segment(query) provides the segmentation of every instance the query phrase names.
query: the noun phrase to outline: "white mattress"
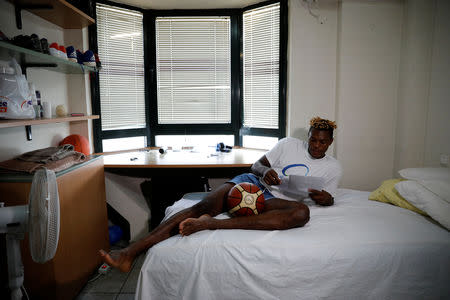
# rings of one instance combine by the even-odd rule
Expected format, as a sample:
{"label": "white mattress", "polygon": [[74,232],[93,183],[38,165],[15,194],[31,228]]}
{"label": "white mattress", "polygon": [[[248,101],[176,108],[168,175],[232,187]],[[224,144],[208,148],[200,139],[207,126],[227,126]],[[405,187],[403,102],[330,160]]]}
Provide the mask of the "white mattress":
{"label": "white mattress", "polygon": [[[311,220],[304,227],[282,231],[226,230],[202,231],[187,237],[175,236],[158,244],[150,249],[141,270],[136,291],[136,299],[432,299],[442,299],[450,296],[450,232],[413,212],[387,204],[367,200],[369,193],[351,190],[340,190],[333,207],[319,207],[310,202]],[[181,199],[171,208],[173,213],[195,202]]]}

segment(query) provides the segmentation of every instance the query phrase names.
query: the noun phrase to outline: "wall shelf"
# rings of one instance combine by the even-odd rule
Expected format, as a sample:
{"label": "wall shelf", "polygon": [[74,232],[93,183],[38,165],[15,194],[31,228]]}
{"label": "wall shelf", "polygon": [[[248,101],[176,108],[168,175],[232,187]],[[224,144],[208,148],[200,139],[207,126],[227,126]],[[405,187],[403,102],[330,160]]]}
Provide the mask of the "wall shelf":
{"label": "wall shelf", "polygon": [[36,68],[41,68],[67,74],[82,74],[92,72],[97,72],[97,68],[86,66],[57,57],[35,51],[17,46],[6,42],[0,41],[0,59],[5,60],[10,60],[13,56],[22,67],[22,69],[31,67]]}
{"label": "wall shelf", "polygon": [[16,6],[16,20],[18,28],[21,29],[21,10],[25,9],[26,10],[44,19],[65,29],[80,29],[95,23],[95,20],[76,7],[66,1],[62,0],[7,0]]}
{"label": "wall shelf", "polygon": [[91,119],[99,119],[99,115],[88,115],[90,116],[64,117],[47,118],[35,119],[13,119],[15,120],[8,119],[0,119],[0,128],[4,128],[24,126],[38,125],[54,123],[70,122],[90,120]]}

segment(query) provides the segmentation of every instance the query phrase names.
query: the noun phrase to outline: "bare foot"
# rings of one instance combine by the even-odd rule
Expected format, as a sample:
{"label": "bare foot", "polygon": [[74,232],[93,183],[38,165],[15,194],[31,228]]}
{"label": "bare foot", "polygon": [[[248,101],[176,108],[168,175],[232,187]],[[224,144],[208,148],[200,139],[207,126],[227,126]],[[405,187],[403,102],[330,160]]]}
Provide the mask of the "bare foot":
{"label": "bare foot", "polygon": [[135,258],[135,256],[131,255],[127,250],[125,247],[125,249],[110,251],[112,252],[108,253],[103,250],[99,250],[99,253],[102,258],[103,261],[112,267],[116,268],[123,272],[128,272],[131,270],[132,264]]}
{"label": "bare foot", "polygon": [[198,231],[209,229],[209,225],[211,220],[213,219],[210,215],[206,214],[205,214],[197,218],[189,218],[183,221],[179,224],[179,230],[181,235],[183,236],[187,236]]}

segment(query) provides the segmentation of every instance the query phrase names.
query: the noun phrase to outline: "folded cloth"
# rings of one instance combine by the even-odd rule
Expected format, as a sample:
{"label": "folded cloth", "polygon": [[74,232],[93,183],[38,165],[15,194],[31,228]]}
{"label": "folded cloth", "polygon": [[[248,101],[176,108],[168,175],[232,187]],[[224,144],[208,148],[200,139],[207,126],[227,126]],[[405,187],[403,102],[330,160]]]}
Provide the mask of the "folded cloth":
{"label": "folded cloth", "polygon": [[65,144],[57,147],[50,147],[36,150],[25,153],[15,158],[24,161],[40,163],[46,163],[49,161],[54,161],[59,160],[67,156],[73,155],[74,150],[74,146],[69,144]]}
{"label": "folded cloth", "polygon": [[39,168],[44,167],[55,172],[58,172],[68,168],[75,164],[85,161],[86,157],[83,153],[72,151],[65,157],[58,160],[50,160],[45,163],[40,162],[26,161],[18,159],[13,159],[1,162],[0,163],[0,168],[15,171],[25,172],[29,173],[33,173]]}

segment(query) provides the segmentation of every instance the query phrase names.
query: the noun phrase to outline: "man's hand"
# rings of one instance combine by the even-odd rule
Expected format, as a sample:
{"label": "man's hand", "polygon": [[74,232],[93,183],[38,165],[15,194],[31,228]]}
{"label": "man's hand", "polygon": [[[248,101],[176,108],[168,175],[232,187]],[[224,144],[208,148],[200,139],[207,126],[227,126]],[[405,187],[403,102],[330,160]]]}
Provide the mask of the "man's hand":
{"label": "man's hand", "polygon": [[327,191],[323,190],[321,191],[313,189],[308,189],[309,195],[312,200],[315,201],[316,204],[324,206],[330,206],[334,204],[334,199]]}
{"label": "man's hand", "polygon": [[264,179],[265,182],[270,185],[277,185],[281,184],[281,180],[278,176],[277,172],[273,169],[269,169],[265,174],[263,179]]}

